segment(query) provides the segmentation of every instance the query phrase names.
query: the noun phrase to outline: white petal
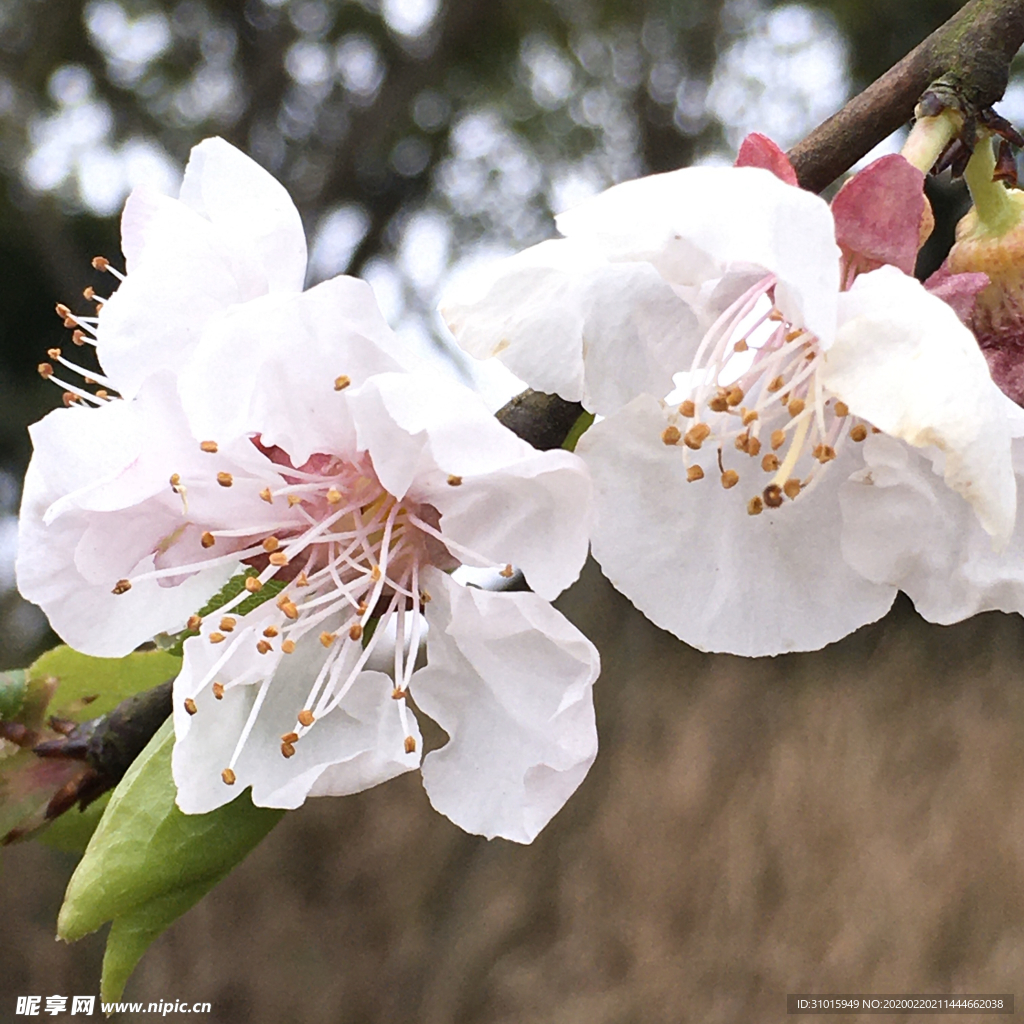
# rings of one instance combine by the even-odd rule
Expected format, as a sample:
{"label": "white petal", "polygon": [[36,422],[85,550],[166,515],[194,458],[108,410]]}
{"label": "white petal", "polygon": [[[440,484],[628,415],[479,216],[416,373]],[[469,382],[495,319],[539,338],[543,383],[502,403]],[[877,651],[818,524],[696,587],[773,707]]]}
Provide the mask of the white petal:
{"label": "white petal", "polygon": [[122,244],[127,257],[128,277],[102,308],[97,337],[97,353],[105,372],[125,398],[134,395],[147,375],[161,369],[176,370],[194,349],[207,322],[231,304],[253,296],[244,293],[213,225],[181,202],[140,187],[128,198],[122,219]]}
{"label": "white petal", "polygon": [[306,268],[306,244],[300,216],[285,188],[271,175],[246,155],[219,137],[204,140],[192,149],[180,191],[181,201],[209,220],[229,247],[233,263],[240,268],[254,295],[282,291],[299,291],[303,288]]}
{"label": "white petal", "polygon": [[425,756],[422,769],[425,788],[434,807],[466,831],[529,844],[581,783],[598,752],[591,688],[600,668],[597,651],[587,639],[545,601],[531,593],[500,594],[460,587],[439,571],[431,570],[425,581],[433,599],[425,608],[429,626],[428,665],[413,676],[412,690],[419,707],[445,729],[450,738],[444,747]]}
{"label": "white petal", "polygon": [[945,482],[968,500],[995,544],[1005,544],[1013,529],[1016,511],[1016,489],[1010,457],[1010,425],[1003,396],[992,381],[984,358],[972,335],[949,306],[928,293],[919,282],[888,266],[859,277],[850,291],[840,296],[840,320],[835,344],[824,359],[823,384],[846,403],[854,413],[869,420],[883,432],[917,447],[934,446],[946,454]]}
{"label": "white petal", "polygon": [[221,439],[259,433],[265,445],[281,445],[298,467],[314,452],[346,453],[353,442],[346,409],[347,391],[336,389],[337,377],[347,376],[354,388],[372,374],[399,369],[397,341],[379,312],[368,284],[355,278],[337,277],[300,294],[269,296],[235,307],[209,327],[191,362],[180,373],[179,388],[189,421],[197,436]]}
{"label": "white petal", "polygon": [[[969,505],[943,483],[939,453],[919,452],[886,435],[870,436],[864,444],[865,469],[852,477],[840,490],[844,524],[842,548],[846,561],[869,580],[900,588],[912,599],[918,611],[930,621],[949,624],[988,610],[1024,613],[1024,522],[1018,523],[1005,550],[997,554]],[[1015,441],[1019,475],[1024,472],[1024,441]]]}
{"label": "white petal", "polygon": [[666,422],[660,403],[643,395],[584,434],[577,449],[591,469],[595,487],[595,521],[591,547],[607,578],[656,624],[701,650],[756,656],[817,649],[884,615],[895,596],[895,588],[867,583],[841,559],[837,487],[852,470],[854,455],[842,452],[819,487],[780,508],[750,517],[745,506],[751,491],[757,494],[768,480],[754,459],[738,466],[741,483],[729,491],[722,488],[711,471],[703,481],[688,483],[679,448],[665,446],[660,438]]}
{"label": "white petal", "polygon": [[589,409],[604,415],[642,391],[661,395],[670,391],[672,373],[688,360],[699,339],[697,317],[648,263],[610,263],[592,248],[567,239],[541,243],[510,258],[485,267],[442,301],[441,311],[460,345],[477,358],[497,357],[532,388],[582,402]]}
{"label": "white petal", "polygon": [[[481,556],[484,565],[512,563],[522,569],[534,591],[551,599],[577,578],[586,556],[591,484],[586,470],[579,458],[565,451],[538,452],[495,420],[475,393],[444,377],[427,380],[407,374],[382,374],[371,379],[349,399],[361,449],[369,452],[382,485],[394,495],[428,503],[441,512],[441,531],[446,537]],[[473,563],[456,548],[455,557]],[[462,480],[456,487],[448,482],[451,476]]]}
{"label": "white petal", "polygon": [[[186,813],[203,813],[228,802],[250,785],[257,806],[296,808],[310,795],[338,795],[366,789],[419,765],[419,753],[406,754],[396,702],[391,698],[393,683],[384,673],[362,672],[340,706],[322,717],[295,743],[295,755],[286,759],[281,752],[281,736],[296,729],[298,712],[302,709],[326,653],[314,635],[304,636],[291,656],[272,651],[262,656],[254,648],[263,628],[276,617],[272,601],[241,618],[227,641],[213,646],[206,637],[211,626],[204,624],[202,636],[186,641],[184,663],[174,688],[175,747],[171,766],[178,789],[177,804]],[[267,694],[235,765],[236,783],[228,787],[220,774],[228,766],[259,692],[260,682],[238,682],[247,677],[266,680]],[[219,701],[212,693],[212,682],[221,681],[226,690]],[[190,716],[183,705],[186,698],[194,700],[197,712]],[[241,639],[225,661],[228,645]]]}
{"label": "white petal", "polygon": [[825,202],[813,194],[783,183],[768,171],[753,167],[733,168],[695,167],[625,182],[587,200],[556,218],[560,232],[579,243],[594,245],[611,259],[652,262],[668,282],[689,288],[719,277],[734,263],[754,264],[777,275],[776,303],[789,319],[814,331],[827,349],[833,338],[841,256],[834,239],[834,222]]}

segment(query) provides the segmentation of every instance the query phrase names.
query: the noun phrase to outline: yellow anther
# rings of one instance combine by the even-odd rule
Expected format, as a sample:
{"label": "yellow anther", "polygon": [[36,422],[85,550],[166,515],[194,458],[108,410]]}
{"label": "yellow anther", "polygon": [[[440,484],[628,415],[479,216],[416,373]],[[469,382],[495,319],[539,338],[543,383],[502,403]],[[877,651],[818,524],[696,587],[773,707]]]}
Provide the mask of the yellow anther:
{"label": "yellow anther", "polygon": [[774,472],[778,470],[780,463],[778,457],[772,453],[768,453],[763,458],[761,464],[762,469],[767,472]]}
{"label": "yellow anther", "polygon": [[337,504],[341,502],[342,496],[340,492],[335,488],[331,487],[326,494],[326,498],[329,504]]}
{"label": "yellow anther", "polygon": [[197,706],[192,698],[186,698],[183,703],[186,711],[190,716],[197,714]]}
{"label": "yellow anther", "polygon": [[397,687],[393,688],[391,696],[393,700],[400,700],[406,698],[406,691],[401,688]]}
{"label": "yellow anther", "polygon": [[448,486],[460,486],[463,481],[461,476],[455,475],[449,475],[447,479]]}
{"label": "yellow anther", "polygon": [[202,533],[200,540],[201,546],[205,549],[212,547],[216,542],[214,535],[208,531]]}
{"label": "yellow anther", "polygon": [[778,450],[785,442],[786,437],[784,429],[775,429],[770,436],[770,443],[773,450]]}
{"label": "yellow anther", "polygon": [[840,418],[846,417],[849,413],[849,409],[845,402],[840,401],[836,401],[834,408],[835,415]]}
{"label": "yellow anther", "polygon": [[374,565],[370,574],[371,578],[375,583],[381,579],[381,570],[379,565]]}
{"label": "yellow anther", "polygon": [[790,478],[783,486],[783,491],[787,497],[793,500],[800,492],[801,488],[801,484],[799,480],[795,478]]}
{"label": "yellow anther", "polygon": [[704,478],[704,470],[699,466],[695,465],[687,468],[687,482],[694,482]]}
{"label": "yellow anther", "polygon": [[293,653],[295,649],[295,641],[288,639],[283,641],[281,647],[283,653],[288,654]]}
{"label": "yellow anther", "polygon": [[102,271],[106,271],[109,266],[109,262],[104,256],[97,256],[92,259],[91,264],[93,268]]}
{"label": "yellow anther", "polygon": [[850,430],[849,437],[855,442],[861,442],[865,440],[868,434],[867,428],[862,424],[857,424]]}
{"label": "yellow anther", "polygon": [[256,645],[257,650],[262,656],[270,652],[273,648],[269,641],[260,639]]}
{"label": "yellow anther", "polygon": [[281,607],[282,612],[290,619],[295,620],[298,618],[299,614],[298,610],[295,604],[289,600],[283,605]]}
{"label": "yellow anther", "polygon": [[751,439],[748,432],[743,432],[737,436],[734,443],[737,450],[746,452]]}
{"label": "yellow anther", "polygon": [[761,441],[756,437],[750,437],[747,443],[746,450],[748,456],[755,457],[760,453],[761,447]]}
{"label": "yellow anther", "polygon": [[361,616],[365,615],[368,609],[368,605],[365,600],[361,600],[358,605],[356,610],[358,615]]}
{"label": "yellow anther", "polygon": [[307,709],[303,709],[297,714],[297,719],[303,727],[307,727],[307,728],[313,724],[315,720],[313,713]]}
{"label": "yellow anther", "polygon": [[191,631],[199,630],[202,620],[198,614],[194,614],[189,617],[186,624],[186,628]]}
{"label": "yellow anther", "polygon": [[61,356],[61,348],[51,348],[47,350],[48,357],[57,361]]}
{"label": "yellow anther", "polygon": [[748,350],[748,344],[745,339],[741,339],[733,345],[734,352],[739,353],[743,352]]}
{"label": "yellow anther", "polygon": [[71,314],[70,308],[60,302],[55,305],[55,310],[58,316],[66,320]]}
{"label": "yellow anther", "polygon": [[739,406],[745,396],[743,390],[737,386],[733,386],[727,391],[726,396],[727,403],[729,407],[734,407]]}
{"label": "yellow anther", "polygon": [[787,406],[787,411],[791,417],[795,417],[804,411],[805,405],[804,400],[797,398],[790,400]]}
{"label": "yellow anther", "polygon": [[130,590],[132,585],[130,581],[126,579],[122,579],[117,582],[111,592],[116,595],[120,595],[125,593]]}
{"label": "yellow anther", "polygon": [[287,502],[290,508],[300,503],[304,500],[301,496],[292,494],[287,496]]}
{"label": "yellow anther", "polygon": [[200,443],[200,450],[207,453],[217,453],[218,449],[218,445],[217,442],[210,440],[205,440]]}
{"label": "yellow anther", "polygon": [[309,586],[309,581],[306,573],[303,569],[295,580],[295,586],[300,588]]}
{"label": "yellow anther", "polygon": [[514,570],[511,564],[507,563],[504,568],[500,570],[499,575],[506,579],[511,578],[514,574]]}
{"label": "yellow anther", "polygon": [[287,555],[283,552],[279,551],[270,555],[268,560],[270,564],[278,567],[282,567],[288,564],[289,560]]}
{"label": "yellow anther", "polygon": [[99,389],[96,393],[96,398],[106,399],[109,397],[109,393],[104,389]]}
{"label": "yellow anther", "polygon": [[269,553],[276,551],[280,545],[279,539],[276,536],[270,535],[262,542],[262,546],[265,551]]}
{"label": "yellow anther", "polygon": [[225,689],[222,683],[218,682],[214,682],[211,688],[215,699],[219,700],[223,699]]}
{"label": "yellow anther", "polygon": [[37,370],[40,376],[44,379],[48,379],[52,376],[54,371],[52,365],[46,362],[38,364]]}
{"label": "yellow anther", "polygon": [[351,385],[351,378],[348,376],[343,374],[335,378],[334,385],[334,391],[340,391]]}
{"label": "yellow anther", "polygon": [[85,333],[80,329],[75,329],[72,334],[72,342],[77,346],[81,346],[85,344]]}
{"label": "yellow anther", "polygon": [[682,435],[678,427],[674,425],[669,425],[663,431],[661,435],[661,439],[664,444],[668,446],[674,446],[680,442]]}
{"label": "yellow anther", "polygon": [[226,638],[223,633],[214,631],[210,633],[208,639],[211,644],[217,644],[223,642]]}
{"label": "yellow anther", "polygon": [[359,623],[353,623],[348,632],[349,637],[352,641],[357,642],[361,640],[363,636],[363,626]]}
{"label": "yellow anther", "polygon": [[170,486],[176,491],[180,485],[181,481],[180,474],[174,472],[169,479]]}
{"label": "yellow anther", "polygon": [[804,333],[802,329],[795,329],[786,333],[785,337],[785,341],[788,343],[794,341]]}
{"label": "yellow anther", "polygon": [[280,737],[282,743],[286,743],[293,744],[298,741],[299,737],[296,732],[292,731],[284,734]]}
{"label": "yellow anther", "polygon": [[832,446],[825,444],[818,444],[813,451],[813,457],[823,464],[836,458],[836,451]]}
{"label": "yellow anther", "polygon": [[739,474],[734,470],[730,469],[721,474],[721,483],[724,489],[730,489],[736,485],[739,481]]}
{"label": "yellow anther", "polygon": [[323,631],[319,636],[319,640],[323,647],[329,648],[337,637],[337,634],[327,631]]}
{"label": "yellow anther", "polygon": [[410,754],[416,751],[416,742],[415,738],[411,736],[406,736],[404,743],[404,747],[405,753]]}
{"label": "yellow anther", "polygon": [[690,399],[685,400],[679,405],[678,410],[681,415],[685,417],[692,418],[695,414],[696,411],[694,402]]}
{"label": "yellow anther", "polygon": [[223,616],[219,624],[219,629],[225,632],[229,632],[233,631],[238,621],[232,616]]}
{"label": "yellow anther", "polygon": [[269,638],[273,638],[279,635],[279,631],[278,627],[272,625],[263,630],[263,636]]}
{"label": "yellow anther", "polygon": [[715,412],[723,412],[727,410],[729,405],[726,395],[721,392],[709,400],[708,405],[711,410]]}
{"label": "yellow anther", "polygon": [[228,785],[234,785],[236,781],[236,773],[230,768],[225,768],[221,774],[223,782]]}
{"label": "yellow anther", "polygon": [[260,491],[260,495],[261,499],[268,503],[273,503],[273,498],[269,487],[265,487],[264,489]]}
{"label": "yellow anther", "polygon": [[784,380],[782,376],[776,376],[771,380],[767,386],[767,390],[773,393],[781,390],[784,385]]}
{"label": "yellow anther", "polygon": [[68,408],[80,401],[79,397],[71,392],[64,392],[62,395],[62,401],[64,406]]}
{"label": "yellow anther", "polygon": [[768,318],[770,321],[779,322],[784,320],[784,316],[781,311],[774,307],[768,314]]}
{"label": "yellow anther", "polygon": [[752,516],[761,514],[764,507],[763,499],[759,496],[755,496],[748,502],[747,507],[748,515]]}
{"label": "yellow anther", "polygon": [[282,742],[280,748],[282,756],[286,758],[289,758],[295,754],[295,746],[291,743]]}
{"label": "yellow anther", "polygon": [[233,483],[233,478],[231,474],[226,472],[219,472],[216,478],[219,485],[223,487],[230,487]]}
{"label": "yellow anther", "polygon": [[686,433],[683,438],[684,445],[693,450],[698,450],[701,448],[703,441],[709,437],[711,433],[710,427],[704,423],[695,423]]}
{"label": "yellow anther", "polygon": [[770,508],[779,508],[783,503],[783,493],[781,488],[775,484],[771,484],[763,490],[763,499],[765,504]]}
{"label": "yellow anther", "polygon": [[755,410],[747,410],[742,413],[742,422],[744,426],[748,426],[759,419],[759,413]]}
{"label": "yellow anther", "polygon": [[262,589],[263,585],[261,581],[255,576],[250,576],[246,578],[244,586],[249,593],[257,593]]}

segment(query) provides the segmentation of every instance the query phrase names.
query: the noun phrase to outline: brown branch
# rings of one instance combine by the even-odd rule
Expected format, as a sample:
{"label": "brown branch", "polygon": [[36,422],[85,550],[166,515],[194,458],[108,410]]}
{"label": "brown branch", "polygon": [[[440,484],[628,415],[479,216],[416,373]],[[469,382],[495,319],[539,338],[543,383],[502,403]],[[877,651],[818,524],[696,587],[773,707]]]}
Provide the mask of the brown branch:
{"label": "brown branch", "polygon": [[1000,99],[1006,87],[1010,62],[1024,40],[1024,0],[972,0],[885,74],[809,134],[788,153],[802,186],[811,191],[820,191],[896,129],[912,117],[915,104],[932,83],[941,78],[974,107],[985,107]]}

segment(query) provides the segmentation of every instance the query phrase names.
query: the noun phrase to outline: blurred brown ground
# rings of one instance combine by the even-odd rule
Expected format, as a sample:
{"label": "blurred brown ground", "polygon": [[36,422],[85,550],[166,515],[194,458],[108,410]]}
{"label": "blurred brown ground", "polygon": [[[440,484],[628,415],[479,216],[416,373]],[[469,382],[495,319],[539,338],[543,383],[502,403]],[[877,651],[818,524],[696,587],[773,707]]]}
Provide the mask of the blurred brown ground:
{"label": "blurred brown ground", "polygon": [[[649,624],[590,567],[560,605],[600,646],[605,668],[596,692],[602,753],[579,793],[530,848],[465,835],[430,809],[415,774],[355,797],[312,802],[284,822],[233,875],[156,942],[127,988],[130,1000],[211,1000],[213,1021],[459,1024],[643,1024],[785,1020],[785,992],[1014,992],[1024,1000],[1024,672],[1024,621],[993,613],[947,628],[928,625],[901,598],[890,617],[821,652],[756,661],[698,654]],[[72,860],[35,845],[5,851],[0,888],[5,935],[0,953],[0,1018],[13,1011],[16,994],[95,993],[103,942],[96,935],[71,948],[53,943],[53,924]]]}

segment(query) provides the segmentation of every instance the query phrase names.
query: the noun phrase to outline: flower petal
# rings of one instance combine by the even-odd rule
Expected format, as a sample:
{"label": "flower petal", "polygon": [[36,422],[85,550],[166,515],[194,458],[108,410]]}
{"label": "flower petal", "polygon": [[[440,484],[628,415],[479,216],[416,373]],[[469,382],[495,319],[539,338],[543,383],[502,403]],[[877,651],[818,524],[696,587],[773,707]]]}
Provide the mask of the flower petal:
{"label": "flower petal", "polygon": [[[429,381],[407,374],[382,374],[372,378],[349,399],[361,450],[368,450],[381,483],[392,494],[430,504],[441,513],[441,534],[493,563],[519,565],[534,591],[551,599],[576,579],[586,556],[591,482],[579,458],[565,451],[538,452],[495,420],[475,393],[453,381],[439,377]],[[452,551],[461,561],[474,563],[457,548]]]}
{"label": "flower petal", "polygon": [[444,574],[432,569],[424,578],[432,597],[425,611],[430,628],[427,666],[414,674],[411,687],[419,707],[445,729],[451,739],[444,747],[425,756],[422,768],[424,785],[433,806],[466,831],[490,837],[498,836],[529,844],[582,782],[598,751],[591,688],[600,668],[597,651],[587,639],[545,601],[530,593],[495,593],[460,587]]}
{"label": "flower petal", "polygon": [[302,291],[305,279],[307,251],[301,219],[287,191],[275,178],[242,152],[219,137],[207,138],[192,149],[181,187],[180,200],[210,221],[229,250],[232,262],[239,270],[239,279],[247,282],[253,294]]}
{"label": "flower petal", "polygon": [[[756,656],[819,648],[884,615],[895,596],[895,588],[867,583],[839,557],[841,522],[836,491],[829,481],[775,510],[767,509],[753,518],[747,513],[743,473],[738,487],[726,491],[711,479],[689,483],[679,449],[662,444],[665,417],[660,403],[642,395],[614,415],[590,428],[576,448],[591,469],[596,493],[592,551],[608,579],[654,623],[701,650]],[[827,472],[840,479],[854,467],[853,456],[843,451]],[[753,463],[749,475],[761,472]]]}
{"label": "flower petal", "polygon": [[[920,614],[930,621],[949,624],[988,610],[1024,613],[1024,522],[1018,523],[1006,548],[997,554],[969,505],[943,483],[940,455],[919,452],[886,435],[874,435],[864,443],[865,468],[842,486],[840,500],[844,523],[842,548],[845,560],[867,579],[899,588],[910,596]],[[1024,441],[1014,441],[1018,478],[1024,471]]]}
{"label": "flower petal", "polygon": [[588,409],[604,415],[642,391],[662,395],[671,390],[673,372],[690,357],[700,337],[697,316],[648,263],[609,263],[590,247],[568,239],[543,242],[508,259],[488,265],[442,301],[441,311],[460,346],[478,358],[497,357],[532,388],[583,403]]}
{"label": "flower petal", "polygon": [[735,163],[737,167],[750,166],[763,168],[770,171],[784,183],[794,186],[799,185],[796,173],[784,151],[772,140],[763,134],[754,132],[747,135],[741,143]]}
{"label": "flower petal", "polygon": [[589,199],[555,218],[561,233],[581,244],[595,246],[612,261],[650,261],[670,284],[691,287],[721,276],[732,263],[754,264],[777,276],[776,303],[789,320],[813,331],[827,349],[833,337],[840,268],[832,217],[825,202],[815,195],[780,181],[772,172],[756,167],[724,168],[695,167],[625,182]]}
{"label": "flower petal", "polygon": [[368,283],[349,277],[336,277],[300,294],[268,296],[233,308],[209,327],[190,363],[180,371],[179,388],[189,421],[196,435],[220,440],[260,433],[264,444],[283,447],[298,467],[315,452],[345,453],[352,443],[342,375],[355,387],[372,374],[399,369],[397,340],[382,318]]}
{"label": "flower petal", "polygon": [[[254,647],[262,629],[275,618],[271,602],[240,618],[227,643],[210,644],[207,633],[216,626],[204,624],[201,636],[186,641],[183,665],[174,687],[175,743],[172,768],[178,790],[177,805],[186,813],[204,813],[230,801],[251,784],[253,802],[259,806],[296,808],[310,795],[339,795],[366,789],[419,766],[419,735],[413,716],[408,721],[417,741],[417,752],[406,755],[397,704],[391,697],[393,682],[380,672],[361,672],[341,705],[319,719],[294,744],[295,755],[287,759],[282,753],[282,736],[297,729],[297,718],[327,653],[313,634],[302,638],[293,654],[283,656],[278,649],[261,656]],[[236,784],[226,786],[220,774],[230,761],[263,684],[269,688],[234,767]],[[219,701],[211,689],[215,680],[225,687]],[[186,697],[193,699],[197,712],[191,716],[185,708]]]}
{"label": "flower petal", "polygon": [[948,305],[928,293],[920,283],[889,266],[859,277],[851,290],[840,297],[840,318],[836,342],[826,356],[822,370],[823,384],[858,414],[887,434],[920,448],[933,445],[946,454],[945,475],[946,484],[969,501],[982,525],[996,544],[1005,544],[1013,530],[1016,511],[1016,489],[1010,455],[1010,431],[1004,397],[994,383],[973,336]]}

